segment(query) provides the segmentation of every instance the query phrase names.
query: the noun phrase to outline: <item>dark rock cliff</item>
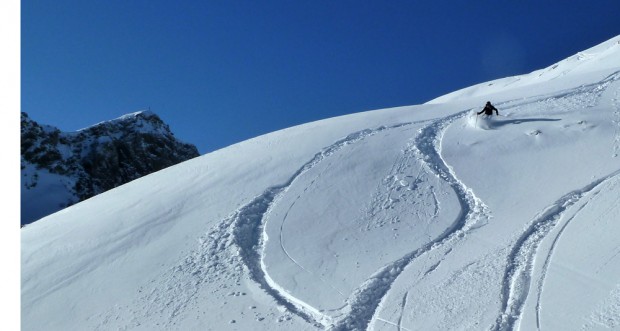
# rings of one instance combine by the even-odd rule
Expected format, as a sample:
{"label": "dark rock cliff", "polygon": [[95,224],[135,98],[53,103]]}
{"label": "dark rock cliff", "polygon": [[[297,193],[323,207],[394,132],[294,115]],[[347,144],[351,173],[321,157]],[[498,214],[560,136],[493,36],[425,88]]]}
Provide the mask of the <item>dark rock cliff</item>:
{"label": "dark rock cliff", "polygon": [[[103,122],[76,132],[63,132],[51,126],[41,125],[29,118],[27,114],[22,112],[21,123],[22,225],[33,221],[72,204],[89,198],[138,178],[200,155],[194,145],[181,142],[175,138],[168,126],[156,114],[146,111],[126,115],[114,120]],[[42,206],[41,198],[43,194],[56,195],[55,206]]]}

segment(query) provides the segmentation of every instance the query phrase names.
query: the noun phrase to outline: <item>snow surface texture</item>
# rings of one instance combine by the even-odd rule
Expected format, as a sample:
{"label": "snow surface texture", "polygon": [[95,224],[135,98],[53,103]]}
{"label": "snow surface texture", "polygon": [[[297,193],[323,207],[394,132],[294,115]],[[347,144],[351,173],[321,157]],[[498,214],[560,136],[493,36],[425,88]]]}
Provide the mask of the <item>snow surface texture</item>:
{"label": "snow surface texture", "polygon": [[[620,245],[617,239],[620,228],[620,36],[546,69],[523,77],[510,78],[461,90],[423,105],[366,112],[311,123],[261,136],[157,172],[56,213],[22,229],[22,326],[24,330],[276,330],[607,330],[620,328]],[[488,99],[500,110],[500,117],[475,116]]]}

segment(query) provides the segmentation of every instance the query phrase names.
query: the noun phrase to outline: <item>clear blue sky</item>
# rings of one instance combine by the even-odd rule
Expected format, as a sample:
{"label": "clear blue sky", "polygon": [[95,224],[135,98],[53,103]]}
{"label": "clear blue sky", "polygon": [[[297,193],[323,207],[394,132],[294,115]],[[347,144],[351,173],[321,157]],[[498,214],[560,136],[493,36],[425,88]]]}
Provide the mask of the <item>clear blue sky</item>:
{"label": "clear blue sky", "polygon": [[265,133],[315,120],[362,111],[421,103],[454,90],[492,79],[531,72],[620,34],[620,1],[333,1],[262,1],[56,0],[21,1],[21,106],[35,121],[71,131],[149,107],[170,125],[178,138],[197,145],[202,154]]}

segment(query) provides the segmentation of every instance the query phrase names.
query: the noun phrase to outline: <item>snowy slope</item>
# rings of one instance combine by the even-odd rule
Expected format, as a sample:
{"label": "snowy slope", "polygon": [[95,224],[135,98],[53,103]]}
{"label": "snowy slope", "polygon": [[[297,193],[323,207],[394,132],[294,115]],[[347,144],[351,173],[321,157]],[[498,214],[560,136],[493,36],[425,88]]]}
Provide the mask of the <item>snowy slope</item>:
{"label": "snowy slope", "polygon": [[536,95],[542,95],[549,87],[552,91],[556,91],[560,88],[570,89],[576,87],[575,81],[596,82],[606,79],[607,75],[615,73],[618,67],[617,54],[620,48],[620,40],[613,38],[607,41],[565,59],[546,68],[538,70],[528,74],[518,76],[503,78],[479,84],[450,93],[432,100],[427,103],[438,103],[471,97],[478,97],[503,92],[509,89],[511,95],[516,96],[521,94],[525,97],[531,95],[534,90]]}
{"label": "snowy slope", "polygon": [[[563,329],[605,330],[620,328],[620,246],[617,239],[620,227],[620,36],[586,51],[588,58],[570,58],[557,64],[562,73],[512,78],[456,92],[423,105],[372,111],[314,122],[261,136],[154,173],[85,201],[22,228],[22,326],[24,330],[124,330],[322,330],[510,330]],[[490,121],[471,114],[491,99],[503,115]]]}

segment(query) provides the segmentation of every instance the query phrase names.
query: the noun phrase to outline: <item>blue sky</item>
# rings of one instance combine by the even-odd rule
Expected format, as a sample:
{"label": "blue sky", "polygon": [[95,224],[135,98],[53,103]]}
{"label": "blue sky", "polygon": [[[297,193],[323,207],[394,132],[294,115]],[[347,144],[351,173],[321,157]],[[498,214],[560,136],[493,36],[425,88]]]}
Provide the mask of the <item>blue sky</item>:
{"label": "blue sky", "polygon": [[620,1],[264,1],[42,0],[21,2],[21,108],[38,122],[55,126],[64,131],[73,131],[135,111],[150,108],[168,123],[178,138],[196,145],[203,154],[264,133],[307,122],[361,111],[422,103],[451,91],[496,78],[526,73],[544,67],[620,34]]}

